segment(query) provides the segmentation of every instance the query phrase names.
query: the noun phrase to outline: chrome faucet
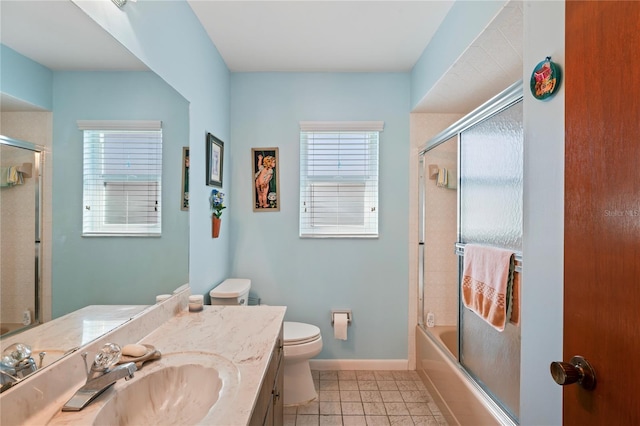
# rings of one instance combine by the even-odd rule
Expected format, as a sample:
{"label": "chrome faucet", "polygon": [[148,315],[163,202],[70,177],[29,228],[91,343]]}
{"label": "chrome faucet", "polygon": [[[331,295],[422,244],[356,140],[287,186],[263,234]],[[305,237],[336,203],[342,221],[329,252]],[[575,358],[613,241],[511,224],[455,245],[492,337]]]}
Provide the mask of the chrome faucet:
{"label": "chrome faucet", "polygon": [[62,411],[80,411],[117,381],[122,378],[128,380],[134,377],[134,372],[138,370],[134,362],[125,363],[112,368],[111,367],[117,363],[120,357],[121,351],[120,347],[115,344],[107,344],[97,354],[91,368],[87,367],[86,352],[82,354],[87,372],[87,381],[62,408]]}

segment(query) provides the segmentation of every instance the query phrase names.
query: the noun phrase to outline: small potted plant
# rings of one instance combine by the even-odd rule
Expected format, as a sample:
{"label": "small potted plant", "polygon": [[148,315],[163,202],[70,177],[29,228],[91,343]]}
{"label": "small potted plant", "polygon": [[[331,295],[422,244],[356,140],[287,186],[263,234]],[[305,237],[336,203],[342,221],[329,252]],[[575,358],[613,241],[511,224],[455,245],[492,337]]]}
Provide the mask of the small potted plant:
{"label": "small potted plant", "polygon": [[212,189],[209,199],[210,203],[210,207],[212,212],[212,238],[218,238],[220,229],[221,221],[222,210],[226,208],[224,204],[224,198],[225,194],[217,189]]}

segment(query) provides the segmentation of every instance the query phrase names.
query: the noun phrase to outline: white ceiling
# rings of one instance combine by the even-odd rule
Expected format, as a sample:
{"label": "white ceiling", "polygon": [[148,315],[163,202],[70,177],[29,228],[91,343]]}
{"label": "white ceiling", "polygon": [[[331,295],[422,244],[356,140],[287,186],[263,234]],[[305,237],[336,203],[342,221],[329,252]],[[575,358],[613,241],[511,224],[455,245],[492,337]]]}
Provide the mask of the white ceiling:
{"label": "white ceiling", "polygon": [[437,1],[218,1],[188,0],[189,4],[207,32],[231,71],[242,72],[278,71],[291,72],[401,72],[410,71],[453,4],[453,0]]}
{"label": "white ceiling", "polygon": [[[134,70],[149,70],[146,66],[92,20],[70,0],[46,0],[36,1],[14,0],[0,0],[0,41],[5,45],[50,69],[57,71],[73,70],[86,71],[109,70],[113,71]],[[0,103],[1,111],[17,111],[40,110],[36,107],[2,93]]]}
{"label": "white ceiling", "polygon": [[111,36],[94,22],[70,0],[44,0],[36,1],[14,0],[0,0],[0,39],[2,43],[29,58],[53,70],[74,70],[83,71],[106,70],[144,70],[149,69]]}
{"label": "white ceiling", "polygon": [[[379,72],[410,71],[453,4],[453,0],[441,1],[327,1],[300,0],[296,1],[251,1],[187,0],[231,71],[239,72],[258,71]],[[147,70],[146,66],[90,19],[69,0],[0,0],[0,39],[2,43],[53,70]],[[467,50],[419,104],[415,112],[468,112],[522,77],[522,4],[514,0],[507,5],[500,14]],[[2,96],[2,107],[5,111],[9,100]],[[124,8],[136,5],[130,2]]]}

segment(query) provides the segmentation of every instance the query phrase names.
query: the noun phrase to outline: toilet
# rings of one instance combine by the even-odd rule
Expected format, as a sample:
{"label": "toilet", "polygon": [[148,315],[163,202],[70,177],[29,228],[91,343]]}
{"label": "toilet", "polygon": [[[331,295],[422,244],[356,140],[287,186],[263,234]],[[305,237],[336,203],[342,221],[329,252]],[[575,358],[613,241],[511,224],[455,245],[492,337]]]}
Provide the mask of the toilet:
{"label": "toilet", "polygon": [[304,323],[284,321],[283,333],[284,337],[284,405],[301,405],[318,398],[314,385],[309,364],[309,360],[317,355],[321,352],[323,344],[320,329],[316,326]]}
{"label": "toilet", "polygon": [[[299,322],[284,321],[283,327],[284,379],[284,405],[301,405],[316,399],[317,395],[313,381],[309,364],[309,360],[320,353],[323,345],[320,330],[317,326]],[[211,305],[247,305],[251,283],[250,279],[231,278],[226,280],[210,291]]]}
{"label": "toilet", "polygon": [[220,284],[211,290],[209,294],[211,299],[211,305],[248,305],[249,293],[251,282],[249,279],[230,278],[225,280]]}

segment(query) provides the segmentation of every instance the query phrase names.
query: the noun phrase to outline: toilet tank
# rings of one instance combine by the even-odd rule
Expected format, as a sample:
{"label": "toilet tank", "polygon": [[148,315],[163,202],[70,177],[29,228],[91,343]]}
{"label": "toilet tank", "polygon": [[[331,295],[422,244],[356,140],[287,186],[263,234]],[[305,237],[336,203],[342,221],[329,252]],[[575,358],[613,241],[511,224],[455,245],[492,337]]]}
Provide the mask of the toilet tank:
{"label": "toilet tank", "polygon": [[251,284],[251,279],[230,278],[225,280],[220,284],[211,290],[209,294],[211,299],[211,305],[248,305],[249,292]]}

